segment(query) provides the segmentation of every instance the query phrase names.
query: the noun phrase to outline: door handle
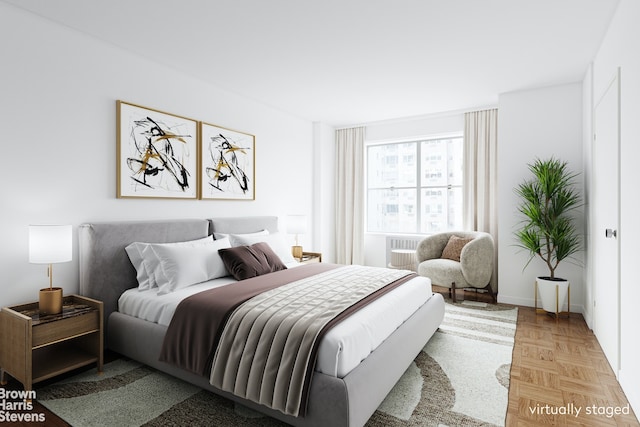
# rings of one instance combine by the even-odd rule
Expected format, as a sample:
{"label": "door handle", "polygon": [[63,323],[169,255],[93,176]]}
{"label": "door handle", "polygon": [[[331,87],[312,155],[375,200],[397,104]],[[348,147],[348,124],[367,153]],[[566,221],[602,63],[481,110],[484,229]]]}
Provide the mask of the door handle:
{"label": "door handle", "polygon": [[616,238],[617,236],[617,230],[610,229],[606,229],[605,232],[605,237],[608,238]]}

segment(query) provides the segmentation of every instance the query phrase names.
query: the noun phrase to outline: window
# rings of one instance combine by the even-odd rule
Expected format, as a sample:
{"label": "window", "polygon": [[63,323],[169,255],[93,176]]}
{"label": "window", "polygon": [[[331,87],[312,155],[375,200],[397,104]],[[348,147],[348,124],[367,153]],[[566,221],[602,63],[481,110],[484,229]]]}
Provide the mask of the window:
{"label": "window", "polygon": [[462,228],[463,138],[458,136],[449,138],[429,139],[407,142],[397,142],[371,145],[367,146],[367,232],[430,233]]}

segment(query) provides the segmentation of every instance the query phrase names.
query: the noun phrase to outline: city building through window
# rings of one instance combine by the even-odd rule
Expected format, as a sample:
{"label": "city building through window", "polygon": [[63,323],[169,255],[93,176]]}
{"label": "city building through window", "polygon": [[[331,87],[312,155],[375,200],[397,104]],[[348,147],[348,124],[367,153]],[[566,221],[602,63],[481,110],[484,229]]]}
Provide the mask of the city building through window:
{"label": "city building through window", "polygon": [[462,228],[463,142],[462,136],[445,138],[429,139],[368,145],[366,153],[367,171],[367,216],[366,226],[367,232],[421,234],[428,234]]}

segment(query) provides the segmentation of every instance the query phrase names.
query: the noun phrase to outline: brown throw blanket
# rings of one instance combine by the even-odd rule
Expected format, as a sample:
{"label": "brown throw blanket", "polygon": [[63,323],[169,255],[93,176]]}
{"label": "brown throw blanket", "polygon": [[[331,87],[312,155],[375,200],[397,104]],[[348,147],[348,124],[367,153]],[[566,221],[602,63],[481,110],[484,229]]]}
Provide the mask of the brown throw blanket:
{"label": "brown throw blanket", "polygon": [[[236,284],[200,293],[184,300],[177,308],[164,341],[161,359],[198,374],[206,373],[211,367],[210,381],[215,387],[295,416],[303,416],[317,351],[321,336],[343,318],[414,276],[407,271],[355,266],[339,266],[328,264],[312,264],[249,279]],[[207,307],[210,302],[215,308]]]}
{"label": "brown throw blanket", "polygon": [[248,279],[237,283],[201,292],[185,299],[178,305],[170,323],[163,344],[159,360],[176,366],[201,376],[209,377],[214,353],[228,316],[241,304],[247,300],[261,293],[290,282],[304,278],[338,267],[338,265],[326,263],[318,263],[298,267]]}

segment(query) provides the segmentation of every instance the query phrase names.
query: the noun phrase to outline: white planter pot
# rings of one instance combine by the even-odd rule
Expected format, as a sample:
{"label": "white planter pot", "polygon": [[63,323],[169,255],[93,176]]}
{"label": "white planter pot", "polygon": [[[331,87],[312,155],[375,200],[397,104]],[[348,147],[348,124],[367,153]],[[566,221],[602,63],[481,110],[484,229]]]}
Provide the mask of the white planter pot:
{"label": "white planter pot", "polygon": [[540,305],[542,309],[548,312],[555,313],[566,312],[570,311],[567,302],[567,297],[569,293],[569,282],[565,280],[551,280],[539,277],[536,279]]}

